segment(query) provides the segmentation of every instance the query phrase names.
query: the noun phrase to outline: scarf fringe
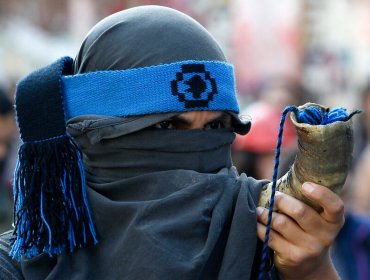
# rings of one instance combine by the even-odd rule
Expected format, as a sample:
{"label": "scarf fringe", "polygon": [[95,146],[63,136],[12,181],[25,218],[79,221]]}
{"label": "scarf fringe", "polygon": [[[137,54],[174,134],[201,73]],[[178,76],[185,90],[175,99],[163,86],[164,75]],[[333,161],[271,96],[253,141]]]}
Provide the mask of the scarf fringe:
{"label": "scarf fringe", "polygon": [[15,236],[10,253],[11,257],[20,261],[23,255],[27,258],[31,258],[42,253],[46,253],[51,256],[61,254],[66,248],[71,252],[75,249],[91,243],[96,244],[97,240],[95,231],[86,196],[85,178],[81,152],[68,135],[35,142],[26,142],[20,148],[18,161],[14,176],[14,224],[15,228],[13,234]]}

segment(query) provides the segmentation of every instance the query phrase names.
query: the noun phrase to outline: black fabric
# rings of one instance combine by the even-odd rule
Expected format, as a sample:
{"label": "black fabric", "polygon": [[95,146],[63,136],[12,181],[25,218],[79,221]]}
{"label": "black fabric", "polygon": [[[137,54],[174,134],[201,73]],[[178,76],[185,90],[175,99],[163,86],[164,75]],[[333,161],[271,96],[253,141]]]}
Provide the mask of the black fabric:
{"label": "black fabric", "polygon": [[68,129],[83,152],[89,200],[99,240],[98,246],[81,249],[72,254],[65,252],[55,260],[45,255],[21,262],[25,279],[237,279],[248,279],[251,272],[256,243],[256,215],[255,210],[261,188],[265,182],[256,181],[243,175],[239,177],[235,169],[230,166],[230,144],[234,137],[232,132],[225,130],[206,131],[198,130],[157,130],[149,129],[116,138],[109,137],[104,130],[113,131],[106,125],[94,131],[108,136],[93,144],[89,140],[96,137],[80,126],[80,130]]}
{"label": "black fabric", "polygon": [[[255,250],[256,238],[256,230],[255,201],[258,197],[260,184],[245,178],[237,180],[231,171],[224,169],[217,174],[204,176],[194,172],[169,171],[158,174],[158,177],[148,176],[124,182],[126,187],[118,184],[94,184],[88,193],[99,235],[100,242],[98,246],[82,249],[72,254],[64,253],[55,260],[43,254],[29,261],[22,262],[22,268],[26,279],[187,279],[249,279]],[[164,188],[153,187],[152,181],[162,178],[159,182]],[[182,183],[177,182],[180,176]]]}
{"label": "black fabric", "polygon": [[89,137],[95,137],[91,134],[85,138],[78,138],[78,144],[84,155],[84,164],[87,175],[90,182],[100,181],[104,179],[106,183],[121,179],[158,172],[172,170],[190,170],[202,173],[216,173],[221,169],[226,167],[230,168],[232,165],[230,153],[230,145],[235,137],[233,133],[226,129],[220,129],[207,132],[200,130],[166,130],[150,128],[138,132],[109,140],[102,139],[100,143],[96,143],[92,150]]}
{"label": "black fabric", "polygon": [[75,73],[82,73],[100,70],[120,70],[161,64],[187,60],[205,60],[226,61],[224,54],[218,44],[209,32],[197,22],[185,14],[169,8],[156,6],[142,6],[126,10],[115,14],[103,20],[92,29],[84,41],[77,57],[74,63],[74,69]]}
{"label": "black fabric", "polygon": [[43,140],[63,135],[66,133],[65,127],[64,110],[62,96],[61,79],[61,75],[67,73],[71,73],[72,59],[68,58],[63,58],[50,65],[34,72],[20,81],[17,86],[15,99],[18,124],[20,129],[21,138],[25,142]]}

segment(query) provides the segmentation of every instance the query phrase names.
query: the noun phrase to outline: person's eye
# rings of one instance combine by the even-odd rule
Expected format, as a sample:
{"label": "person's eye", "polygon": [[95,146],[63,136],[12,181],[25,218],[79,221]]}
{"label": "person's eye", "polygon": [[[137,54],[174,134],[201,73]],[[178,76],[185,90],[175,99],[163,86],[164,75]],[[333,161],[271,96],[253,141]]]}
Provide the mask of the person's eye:
{"label": "person's eye", "polygon": [[173,121],[170,121],[166,120],[168,121],[163,121],[158,123],[153,126],[153,127],[161,129],[173,129],[174,127],[174,126],[172,122]]}
{"label": "person's eye", "polygon": [[225,124],[223,120],[216,120],[218,121],[213,121],[205,125],[204,129],[218,129],[225,128]]}

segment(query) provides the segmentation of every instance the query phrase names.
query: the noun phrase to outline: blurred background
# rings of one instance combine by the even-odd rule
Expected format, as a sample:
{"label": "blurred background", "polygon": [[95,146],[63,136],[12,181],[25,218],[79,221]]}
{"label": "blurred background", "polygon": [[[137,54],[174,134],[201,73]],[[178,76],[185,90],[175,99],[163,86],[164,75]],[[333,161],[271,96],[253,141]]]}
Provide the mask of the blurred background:
{"label": "blurred background", "polygon": [[21,76],[38,67],[46,64],[63,55],[75,56],[81,42],[90,28],[102,18],[117,11],[138,5],[155,4],[173,7],[190,15],[203,24],[215,37],[220,43],[228,57],[236,66],[238,86],[243,103],[253,99],[263,83],[272,79],[283,79],[291,83],[299,83],[329,105],[357,106],[359,91],[364,85],[370,75],[370,2],[366,0],[328,0],[324,1],[310,0],[283,0],[279,1],[267,0],[256,1],[250,0],[171,0],[78,0],[53,1],[47,0],[0,0],[0,80],[3,85],[8,87]]}
{"label": "blurred background", "polygon": [[[188,14],[205,26],[219,42],[229,60],[235,65],[239,98],[243,113],[252,117],[254,125],[248,137],[238,137],[233,148],[234,161],[240,170],[258,178],[269,178],[272,173],[274,149],[280,115],[286,105],[299,105],[309,101],[323,104],[330,107],[343,106],[350,110],[360,108],[364,110],[361,116],[354,117],[355,137],[355,147],[351,173],[348,178],[343,196],[348,213],[361,217],[361,224],[370,217],[370,149],[368,144],[370,137],[370,0],[282,0],[278,1],[270,0],[132,0],[0,0],[0,81],[1,95],[12,101],[17,80],[31,71],[50,63],[62,56],[75,56],[88,30],[101,19],[117,11],[139,5],[155,4],[172,7]],[[5,99],[0,99],[0,139],[0,231],[10,228],[12,214],[11,205],[11,179],[15,164],[18,139],[14,123],[14,116]],[[294,129],[288,121],[286,127],[284,164],[288,169],[296,152],[296,141]],[[356,246],[345,242],[358,235],[356,229],[343,242],[351,248],[365,248],[370,252],[370,226],[366,226],[365,235],[362,228],[360,241],[356,239]],[[356,263],[351,265],[350,279],[370,279],[370,274],[356,278],[358,269],[369,272],[370,262],[367,258],[368,266],[360,269]],[[341,245],[336,247],[348,252],[347,247]]]}

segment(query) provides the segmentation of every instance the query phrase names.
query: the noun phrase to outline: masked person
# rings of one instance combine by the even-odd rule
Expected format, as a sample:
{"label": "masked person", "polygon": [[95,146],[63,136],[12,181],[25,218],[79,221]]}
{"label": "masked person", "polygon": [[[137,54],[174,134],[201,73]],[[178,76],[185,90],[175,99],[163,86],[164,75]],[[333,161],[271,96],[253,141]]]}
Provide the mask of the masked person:
{"label": "masked person", "polygon": [[[123,11],[101,21],[87,35],[75,60],[65,58],[32,74],[19,83],[17,91],[17,116],[24,145],[21,149],[15,180],[16,217],[15,224],[15,239],[9,253],[20,262],[21,273],[25,279],[254,279],[258,274],[257,239],[264,237],[267,212],[256,207],[261,189],[266,183],[237,173],[230,158],[230,146],[236,133],[246,134],[251,124],[239,118],[235,92],[233,68],[226,60],[218,44],[204,28],[188,16],[169,8],[153,6],[144,6]],[[298,200],[282,194],[277,196],[276,205],[279,212],[273,219],[270,246],[275,251],[274,262],[280,274],[288,279],[336,279],[337,275],[331,264],[327,250],[343,222],[341,200],[326,188],[306,183],[308,196],[326,209],[320,214]],[[77,146],[82,151],[83,163],[78,151]]]}

